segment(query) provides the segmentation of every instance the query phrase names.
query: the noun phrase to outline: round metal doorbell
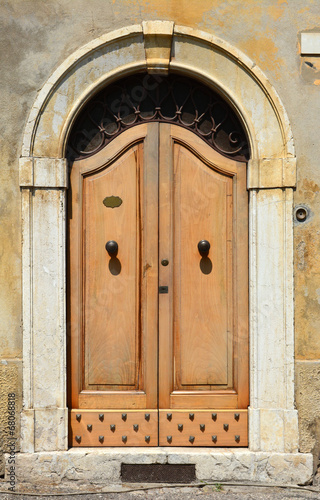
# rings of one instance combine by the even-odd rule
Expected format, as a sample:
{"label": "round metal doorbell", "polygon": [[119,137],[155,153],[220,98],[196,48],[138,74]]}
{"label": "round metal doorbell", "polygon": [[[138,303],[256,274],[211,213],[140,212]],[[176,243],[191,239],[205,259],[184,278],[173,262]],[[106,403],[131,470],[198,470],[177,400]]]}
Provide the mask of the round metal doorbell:
{"label": "round metal doorbell", "polygon": [[309,215],[309,213],[308,209],[304,206],[300,205],[302,206],[297,206],[295,209],[295,214],[294,212],[295,218],[296,220],[301,223],[301,222],[305,222]]}

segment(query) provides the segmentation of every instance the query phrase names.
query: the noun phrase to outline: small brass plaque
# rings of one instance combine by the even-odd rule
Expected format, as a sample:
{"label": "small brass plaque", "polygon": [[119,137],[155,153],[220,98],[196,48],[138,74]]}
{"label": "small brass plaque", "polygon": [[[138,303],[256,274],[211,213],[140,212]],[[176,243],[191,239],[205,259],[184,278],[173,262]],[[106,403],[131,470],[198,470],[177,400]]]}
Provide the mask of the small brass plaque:
{"label": "small brass plaque", "polygon": [[121,198],[119,196],[115,196],[114,195],[104,198],[103,203],[107,208],[115,208],[119,207],[122,203],[123,202]]}

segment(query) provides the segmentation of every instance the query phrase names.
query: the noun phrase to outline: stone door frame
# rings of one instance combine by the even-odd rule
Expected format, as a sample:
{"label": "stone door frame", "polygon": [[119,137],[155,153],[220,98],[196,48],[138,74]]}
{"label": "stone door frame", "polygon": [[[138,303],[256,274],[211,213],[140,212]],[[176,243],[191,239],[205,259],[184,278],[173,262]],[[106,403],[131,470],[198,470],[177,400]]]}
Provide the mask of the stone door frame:
{"label": "stone door frame", "polygon": [[294,404],[293,257],[293,191],[296,181],[296,160],[291,128],[284,108],[276,92],[259,68],[243,54],[224,41],[212,35],[166,21],[148,21],[103,35],[72,54],[52,75],[41,90],[32,108],[26,125],[20,162],[20,181],[22,202],[23,316],[23,380],[22,451],[31,453],[68,450],[68,423],[66,371],[66,190],[69,184],[65,151],[68,134],[77,113],[96,91],[116,79],[142,70],[154,73],[165,74],[172,70],[198,79],[221,94],[236,111],[242,120],[250,141],[251,157],[248,166],[249,213],[250,371],[249,450],[255,452],[297,453],[298,449],[298,419]]}

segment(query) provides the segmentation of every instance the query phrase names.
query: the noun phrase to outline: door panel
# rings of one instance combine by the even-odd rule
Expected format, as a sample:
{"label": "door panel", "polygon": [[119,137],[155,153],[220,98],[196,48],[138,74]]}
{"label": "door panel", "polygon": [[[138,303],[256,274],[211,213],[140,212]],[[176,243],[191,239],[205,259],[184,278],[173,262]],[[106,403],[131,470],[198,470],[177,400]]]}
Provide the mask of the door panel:
{"label": "door panel", "polygon": [[[71,192],[69,225],[70,243],[70,329],[71,345],[70,354],[71,404],[74,409],[89,408],[148,409],[157,408],[157,331],[158,255],[157,240],[158,228],[157,153],[158,127],[156,123],[148,127],[144,126],[131,130],[109,145],[103,155],[99,155],[74,163],[71,175]],[[106,243],[111,240],[118,242],[118,255],[109,255],[106,249]],[[145,157],[148,157],[148,169],[144,169]],[[109,206],[115,197],[117,202],[115,207]]]}
{"label": "door panel", "polygon": [[[157,443],[164,446],[245,446],[247,441],[248,371],[248,265],[246,167],[217,153],[192,132],[170,124],[149,123],[134,127],[123,133],[97,154],[88,159],[74,162],[72,170],[69,226],[70,242],[70,374],[70,443],[74,446],[153,446]],[[110,239],[118,242],[118,254],[109,256],[105,246]],[[211,246],[207,255],[198,251],[199,240],[208,240]]]}
{"label": "door panel", "polygon": [[[164,234],[160,235],[160,260],[168,256],[173,265],[165,268],[160,267],[160,284],[168,285],[169,293],[166,297],[159,295],[159,409],[191,409],[248,408],[248,246],[247,237],[248,201],[246,189],[246,170],[243,164],[226,159],[214,151],[199,138],[190,132],[178,127],[160,124],[160,221],[166,217],[161,213],[166,210],[167,218],[171,223],[164,227]],[[211,245],[208,255],[201,255],[198,250],[198,241],[207,239]],[[167,241],[165,250],[161,242],[161,237]],[[165,280],[163,275],[164,269],[167,274]]]}
{"label": "door panel", "polygon": [[[174,243],[175,252],[174,271],[175,280],[174,284],[176,301],[174,322],[175,326],[175,345],[174,356],[176,361],[175,390],[182,389],[192,390],[201,388],[210,390],[212,386],[232,386],[232,344],[228,341],[232,333],[232,278],[232,249],[230,249],[232,228],[232,178],[217,172],[205,165],[203,161],[180,144],[175,144],[174,151],[175,180],[174,205],[175,220]],[[211,246],[208,255],[200,256],[197,243],[202,240],[208,240]]]}
{"label": "door panel", "polygon": [[[136,158],[140,148],[137,144],[127,152],[109,168],[84,177],[83,182],[83,219],[84,233],[83,237],[84,295],[85,366],[84,389],[106,389],[111,388],[120,390],[130,388],[137,389],[139,366],[140,293],[141,285],[140,266],[136,266],[140,259],[140,213],[139,178],[139,165]],[[119,207],[111,208],[104,205],[103,200],[111,197],[115,192],[122,202]],[[109,256],[104,245],[110,240],[115,240],[119,247],[118,255]]]}

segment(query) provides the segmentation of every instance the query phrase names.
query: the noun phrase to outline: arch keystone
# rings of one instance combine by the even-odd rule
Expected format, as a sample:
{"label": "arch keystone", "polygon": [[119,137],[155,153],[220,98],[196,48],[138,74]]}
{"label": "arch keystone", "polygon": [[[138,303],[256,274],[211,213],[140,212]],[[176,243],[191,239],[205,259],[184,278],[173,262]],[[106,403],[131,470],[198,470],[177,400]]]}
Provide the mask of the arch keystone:
{"label": "arch keystone", "polygon": [[142,23],[144,39],[144,43],[147,66],[148,73],[153,73],[168,74],[171,57],[171,51],[174,27],[174,23],[170,21],[144,21]]}

